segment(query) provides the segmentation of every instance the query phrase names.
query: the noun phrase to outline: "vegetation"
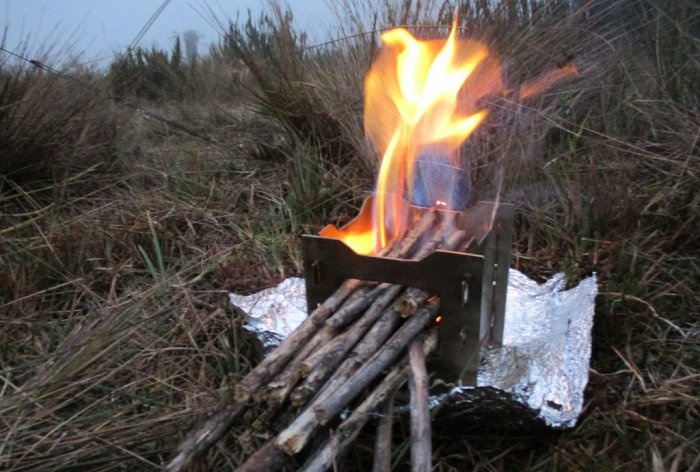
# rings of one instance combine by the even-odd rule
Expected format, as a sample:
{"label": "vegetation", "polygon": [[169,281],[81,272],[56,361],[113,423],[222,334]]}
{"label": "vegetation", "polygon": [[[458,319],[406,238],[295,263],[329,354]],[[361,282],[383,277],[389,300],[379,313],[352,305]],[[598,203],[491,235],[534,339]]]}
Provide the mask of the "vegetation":
{"label": "vegetation", "polygon": [[[376,30],[407,23],[423,36],[444,36],[454,13],[455,2],[336,2],[343,40],[310,46],[283,9],[272,6],[269,15],[240,24],[221,24],[226,36],[192,67],[178,51],[128,51],[105,72],[69,67],[57,72],[20,63],[0,51],[0,415],[0,470],[69,470],[158,469],[168,457],[188,425],[209,408],[260,358],[259,347],[227,300],[228,291],[255,291],[301,272],[298,235],[350,219],[371,189],[377,159],[362,137],[362,79],[378,47]],[[535,436],[476,431],[468,425],[434,425],[435,470],[692,470],[700,466],[700,327],[697,317],[700,295],[700,147],[700,8],[692,0],[538,1],[479,2],[460,1],[460,25],[468,35],[485,40],[501,55],[508,84],[520,84],[571,60],[581,73],[534,98],[494,97],[489,120],[464,148],[473,157],[472,174],[482,197],[500,196],[518,205],[514,265],[538,281],[564,270],[572,283],[595,271],[600,277],[592,362],[584,415],[573,430]],[[203,459],[201,470],[235,468],[246,446],[231,435]],[[339,470],[367,470],[370,444],[361,442]],[[407,469],[406,438],[396,435],[396,470]]]}

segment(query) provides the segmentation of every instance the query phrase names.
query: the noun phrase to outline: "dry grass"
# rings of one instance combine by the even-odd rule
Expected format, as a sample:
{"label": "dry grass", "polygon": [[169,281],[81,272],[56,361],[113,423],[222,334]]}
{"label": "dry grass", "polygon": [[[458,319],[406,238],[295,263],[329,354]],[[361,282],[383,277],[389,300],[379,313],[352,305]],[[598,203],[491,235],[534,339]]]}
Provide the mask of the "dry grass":
{"label": "dry grass", "polygon": [[[12,68],[3,55],[0,65],[0,146],[9,151],[0,166],[0,468],[8,470],[159,469],[191,422],[215,403],[260,356],[258,345],[241,327],[241,319],[227,303],[226,292],[258,290],[300,270],[297,234],[349,219],[370,188],[375,160],[361,137],[361,79],[376,49],[376,35],[355,34],[401,23],[427,25],[420,34],[443,34],[432,26],[449,24],[453,9],[434,3],[338,4],[348,39],[309,49],[281,10],[232,33],[227,46],[251,68],[244,79],[238,60],[223,54],[202,63],[200,100],[141,106],[211,138],[203,141],[135,111],[126,101],[114,104],[53,76]],[[696,314],[700,301],[699,182],[700,60],[697,38],[700,11],[690,0],[671,0],[658,10],[644,1],[589,2],[572,12],[563,1],[538,10],[526,2],[462,2],[463,27],[497,47],[505,63],[508,80],[517,84],[572,58],[583,74],[530,101],[493,100],[489,122],[464,151],[479,156],[472,171],[484,197],[499,193],[518,206],[515,265],[539,280],[563,269],[572,282],[596,270],[603,292],[597,301],[594,349],[585,411],[576,429],[543,435],[515,435],[447,423],[435,424],[434,470],[633,470],[676,471],[697,469],[700,455],[700,328]],[[235,468],[245,448],[232,434],[198,465],[202,470]],[[340,470],[367,470],[370,442],[360,441]],[[398,426],[395,469],[408,469],[405,437]],[[252,88],[253,95],[241,95],[239,87],[213,96],[223,77]],[[86,72],[84,78],[99,86],[106,78]]]}

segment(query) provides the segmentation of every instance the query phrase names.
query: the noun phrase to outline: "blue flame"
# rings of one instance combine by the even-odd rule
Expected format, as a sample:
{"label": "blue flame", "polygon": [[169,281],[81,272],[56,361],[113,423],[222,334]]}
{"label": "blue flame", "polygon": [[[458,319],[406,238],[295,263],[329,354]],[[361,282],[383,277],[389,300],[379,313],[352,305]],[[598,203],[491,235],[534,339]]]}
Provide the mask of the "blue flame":
{"label": "blue flame", "polygon": [[459,211],[465,209],[469,202],[470,188],[469,170],[461,167],[456,167],[448,156],[424,152],[417,160],[415,169],[413,186],[412,203],[418,206],[431,207],[437,204],[446,209]]}

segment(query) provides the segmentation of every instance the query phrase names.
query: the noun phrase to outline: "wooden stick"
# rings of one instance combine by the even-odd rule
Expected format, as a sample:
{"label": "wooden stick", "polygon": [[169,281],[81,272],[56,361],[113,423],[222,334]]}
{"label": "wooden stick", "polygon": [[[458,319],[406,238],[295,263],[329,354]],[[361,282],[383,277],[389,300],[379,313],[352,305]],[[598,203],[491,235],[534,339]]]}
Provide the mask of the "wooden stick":
{"label": "wooden stick", "polygon": [[430,472],[432,468],[432,454],[431,435],[430,414],[429,409],[428,376],[425,363],[425,354],[420,340],[414,338],[409,347],[409,355],[410,373],[409,380],[410,402],[411,457],[412,472]]}
{"label": "wooden stick", "polygon": [[319,472],[328,470],[333,459],[342,453],[355,438],[369,418],[372,412],[382,405],[387,398],[407,380],[408,367],[404,361],[401,365],[395,367],[351,415],[339,425],[334,437],[326,441],[316,454],[308,460],[300,471],[307,472]]}
{"label": "wooden stick", "polygon": [[299,472],[326,472],[334,465],[334,461],[337,455],[337,450],[335,436],[325,441],[317,451],[313,453],[309,459],[303,465]]}
{"label": "wooden stick", "polygon": [[334,392],[324,401],[317,404],[313,408],[320,423],[324,424],[336,415],[388,365],[396,359],[401,352],[415,336],[419,334],[434,317],[439,308],[439,301],[434,301],[429,303],[406,322],[372,358],[352,376],[348,380],[344,388],[338,389]]}
{"label": "wooden stick", "polygon": [[400,319],[394,312],[392,308],[387,308],[352,351],[326,382],[321,392],[317,392],[323,380],[313,376],[308,377],[291,393],[290,398],[293,405],[301,406],[307,402],[309,398],[316,395],[315,402],[319,396],[326,396],[340,386],[370,358],[391,335],[399,325]]}
{"label": "wooden stick", "polygon": [[421,259],[429,255],[438,249],[453,250],[457,248],[464,242],[467,237],[467,232],[460,230],[452,230],[451,227],[454,222],[454,218],[450,218],[446,217],[437,230],[432,235],[430,239],[424,244],[418,247],[413,259]]}
{"label": "wooden stick", "polygon": [[360,281],[352,279],[344,282],[331,297],[326,300],[305,319],[300,326],[289,335],[272,354],[263,359],[240,383],[234,387],[234,399],[239,402],[246,402],[250,397],[251,393],[255,391],[263,384],[278,373],[307,341],[310,337],[314,335],[327,319],[356,288],[360,285]]}
{"label": "wooden stick", "polygon": [[[325,442],[319,451],[310,458],[301,470],[305,472],[319,472],[328,470],[333,459],[342,454],[357,436],[372,414],[389,401],[389,407],[393,401],[393,394],[407,379],[409,372],[408,361],[404,360],[394,367],[382,381],[353,412],[350,416],[339,425],[334,436]],[[437,343],[437,332],[433,329],[430,334],[422,340],[416,339],[417,343],[426,354],[432,351]],[[391,438],[389,433],[388,441],[389,445],[388,454],[384,453],[386,466],[377,470],[375,463],[375,471],[385,471],[390,470],[390,448]]]}
{"label": "wooden stick", "polygon": [[415,224],[411,226],[407,232],[403,237],[391,250],[387,252],[387,257],[400,258],[406,258],[412,253],[417,245],[422,242],[425,234],[433,225],[438,219],[439,214],[435,208],[431,208],[429,211],[425,212]]}
{"label": "wooden stick", "polygon": [[401,317],[406,318],[414,314],[429,296],[429,294],[421,289],[413,288],[408,288],[398,299],[393,306],[394,309]]}
{"label": "wooden stick", "polygon": [[291,455],[298,453],[308,441],[311,434],[321,425],[325,424],[336,415],[392,362],[393,362],[414,337],[432,320],[439,307],[439,301],[433,301],[420,310],[403,325],[389,340],[382,348],[378,351],[354,374],[343,385],[326,396],[318,398],[312,402],[292,424],[279,434],[276,444],[286,452]]}
{"label": "wooden stick", "polygon": [[273,472],[284,469],[288,469],[291,465],[291,458],[275,445],[274,440],[269,440],[242,464],[236,468],[236,472],[258,472],[262,471],[269,472]]}
{"label": "wooden stick", "polygon": [[224,435],[235,421],[245,413],[250,394],[258,389],[265,382],[278,373],[304,343],[307,338],[315,333],[325,321],[355,289],[361,283],[357,280],[346,280],[332,296],[321,305],[292,333],[284,341],[275,351],[273,355],[266,357],[254,370],[250,372],[234,390],[233,398],[228,398],[208,417],[193,428],[181,442],[178,447],[175,455],[166,466],[165,471],[170,472],[178,472],[183,470],[197,457],[204,453]]}
{"label": "wooden stick", "polygon": [[[379,283],[364,281],[343,303],[326,321],[326,324],[335,328],[339,328],[353,321],[355,316],[362,312],[368,305],[375,296]],[[330,321],[337,317],[344,319],[342,320],[338,319]]]}
{"label": "wooden stick", "polygon": [[326,320],[326,325],[334,328],[339,329],[347,325],[354,320],[356,315],[369,307],[391,286],[388,284],[380,284],[369,291],[361,292],[357,291],[354,295],[358,294],[361,296],[353,296],[352,301],[348,300],[339,310]]}
{"label": "wooden stick", "polygon": [[[408,288],[405,292],[394,305],[394,310],[403,317],[407,317],[413,315],[430,295],[430,294],[422,290],[415,288]],[[454,250],[459,248],[465,244],[468,234],[462,230],[456,230],[442,243],[439,238],[433,238],[426,246],[425,250],[419,253],[420,258],[430,253],[437,248],[448,250]],[[446,225],[450,225],[449,221]]]}
{"label": "wooden stick", "polygon": [[327,372],[336,367],[350,350],[375,322],[382,313],[398,294],[402,287],[398,286],[386,286],[384,291],[372,302],[371,306],[361,318],[342,334],[338,336],[304,360],[300,365],[302,375],[309,376],[312,372],[315,377],[321,377],[325,379]]}
{"label": "wooden stick", "polygon": [[393,416],[394,392],[392,392],[385,405],[380,411],[380,414],[376,430],[374,452],[373,467],[372,472],[383,472],[391,470],[392,437],[393,433]]}
{"label": "wooden stick", "polygon": [[467,232],[463,230],[457,230],[452,232],[446,240],[442,249],[453,251],[458,251],[463,249],[466,245],[470,244],[471,240]]}
{"label": "wooden stick", "polygon": [[235,402],[234,403],[226,404],[216,410],[214,415],[205,419],[192,430],[180,444],[177,449],[176,454],[167,465],[165,469],[166,472],[178,472],[184,470],[191,462],[195,458],[207,451],[230,427],[236,419],[243,415],[247,408],[246,404]]}
{"label": "wooden stick", "polygon": [[274,407],[280,406],[287,397],[289,393],[296,384],[300,378],[300,365],[311,355],[316,352],[334,338],[335,331],[327,326],[323,326],[304,346],[294,358],[283,370],[266,385],[258,389],[254,396],[257,403],[266,402]]}

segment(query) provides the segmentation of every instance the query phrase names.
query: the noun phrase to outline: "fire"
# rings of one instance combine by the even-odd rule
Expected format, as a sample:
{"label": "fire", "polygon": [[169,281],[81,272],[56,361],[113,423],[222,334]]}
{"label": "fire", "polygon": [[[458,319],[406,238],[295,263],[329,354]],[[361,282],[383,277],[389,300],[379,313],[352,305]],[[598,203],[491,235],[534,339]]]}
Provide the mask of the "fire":
{"label": "fire", "polygon": [[458,110],[459,93],[476,68],[489,56],[488,49],[479,43],[458,41],[456,20],[447,39],[422,41],[415,38],[406,29],[400,28],[382,34],[384,49],[367,75],[365,83],[365,122],[366,134],[382,156],[377,182],[373,213],[375,249],[385,247],[391,239],[402,234],[407,224],[408,201],[412,194],[416,161],[425,152],[435,153],[453,159],[460,144],[473,132],[486,116],[485,110],[466,115]]}
{"label": "fire", "polygon": [[[362,254],[376,253],[393,239],[401,236],[408,225],[410,202],[423,206],[437,206],[443,209],[461,210],[466,202],[458,187],[465,182],[455,182],[461,170],[459,148],[487,116],[487,110],[480,106],[483,97],[504,92],[499,64],[481,42],[457,38],[457,18],[446,40],[419,40],[404,28],[392,29],[382,34],[383,47],[365,79],[365,133],[381,158],[370,218],[362,217],[340,230],[329,225],[320,235],[341,239],[356,252]],[[533,82],[525,92],[537,94],[540,84]],[[444,177],[445,168],[450,176]],[[438,176],[432,175],[436,168]]]}
{"label": "fire", "polygon": [[[365,79],[365,130],[368,138],[382,156],[373,204],[371,224],[355,224],[345,230],[324,230],[323,236],[340,238],[358,253],[365,254],[374,253],[402,234],[408,223],[408,205],[413,193],[416,163],[423,154],[442,156],[458,168],[457,149],[486,117],[486,110],[477,110],[474,102],[487,93],[501,87],[499,77],[493,85],[479,83],[474,87],[481,92],[477,94],[466,94],[472,103],[465,103],[463,90],[467,81],[474,72],[489,56],[489,50],[481,43],[457,39],[456,19],[447,40],[418,40],[405,28],[391,29],[382,35],[383,48]],[[449,198],[445,195],[432,203],[444,208],[450,208]],[[462,110],[474,110],[467,114]]]}

